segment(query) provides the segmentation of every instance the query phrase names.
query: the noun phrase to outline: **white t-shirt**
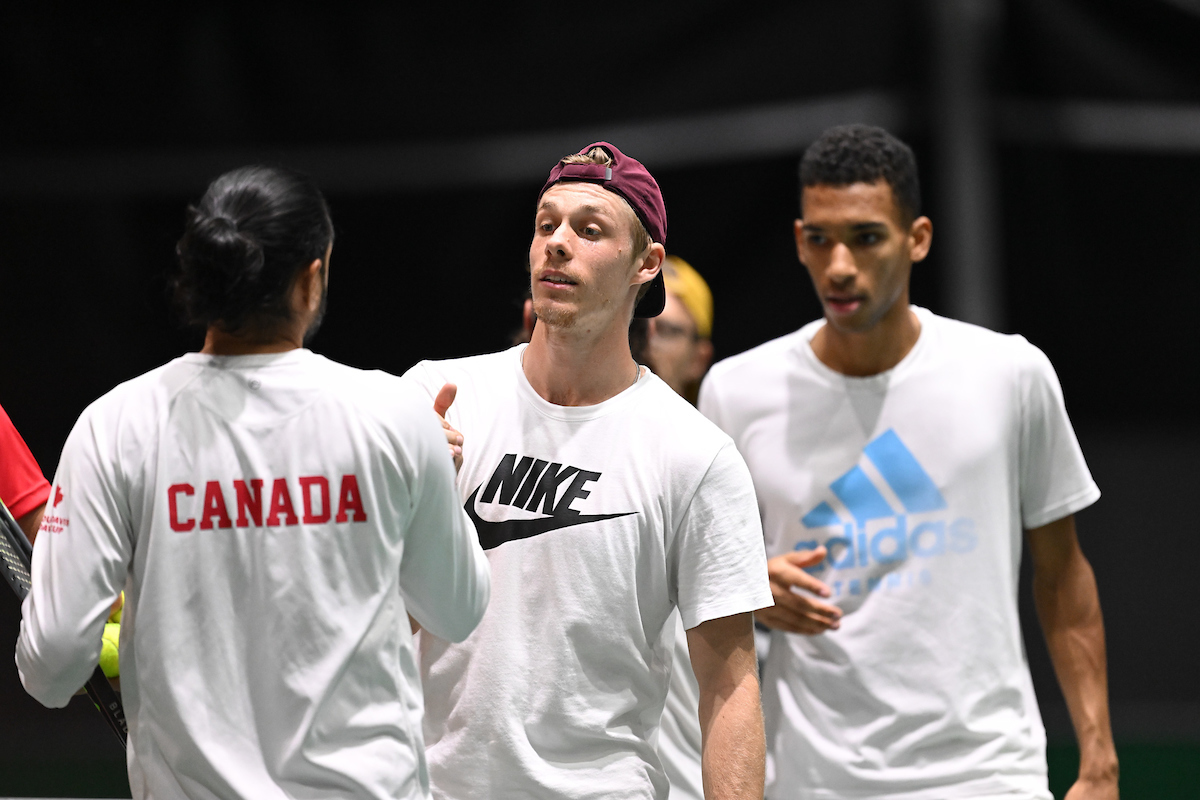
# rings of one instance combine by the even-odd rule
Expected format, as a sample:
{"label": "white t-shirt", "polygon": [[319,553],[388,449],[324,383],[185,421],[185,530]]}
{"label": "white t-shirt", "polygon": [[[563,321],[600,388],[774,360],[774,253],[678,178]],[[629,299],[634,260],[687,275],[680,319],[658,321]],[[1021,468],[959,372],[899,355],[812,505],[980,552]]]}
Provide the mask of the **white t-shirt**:
{"label": "white t-shirt", "polygon": [[425,734],[434,796],[441,798],[663,798],[668,788],[654,745],[668,683],[675,628],[667,622],[678,605],[685,627],[771,605],[756,502],[747,468],[728,438],[648,370],[628,389],[597,405],[564,408],[541,399],[523,375],[521,345],[500,353],[448,361],[419,363],[407,375],[432,397],[446,381],[457,384],[459,393],[446,418],[465,437],[458,487],[492,567],[492,601],[480,627],[459,646],[422,633],[420,647],[426,702]]}
{"label": "white t-shirt", "polygon": [[690,653],[685,630],[679,617],[676,613],[673,621],[676,631],[673,641],[670,683],[664,707],[658,741],[658,753],[669,781],[671,800],[703,800],[702,745],[702,730],[699,723],[699,688],[690,660]]}
{"label": "white t-shirt", "polygon": [[134,798],[425,798],[429,793],[421,730],[422,696],[406,611],[443,637],[464,639],[483,616],[489,588],[488,565],[454,493],[454,471],[440,426],[428,402],[393,376],[348,368],[302,349],[280,354],[221,358],[191,353],[115,388],[83,412],[66,443],[33,557],[32,591],[25,603],[16,659],[26,690],[47,706],[62,707],[95,669],[108,607],[122,588],[126,594],[120,650],[123,697],[129,724],[128,758]]}
{"label": "white t-shirt", "polygon": [[923,327],[915,347],[895,368],[875,376],[854,379],[833,371],[817,360],[809,343],[823,320],[715,365],[701,389],[700,409],[733,437],[754,475],[769,556],[825,544],[831,554],[812,574],[829,585],[844,614],[841,629],[813,637],[774,632],[764,676],[764,706],[775,775],[767,790],[770,798],[949,798],[1017,795],[1048,799],[1042,726],[1024,654],[1016,601],[1023,528],[1035,528],[1074,513],[1099,498],[1065,411],[1060,385],[1047,358],[1022,337],[1002,335],[914,308]]}

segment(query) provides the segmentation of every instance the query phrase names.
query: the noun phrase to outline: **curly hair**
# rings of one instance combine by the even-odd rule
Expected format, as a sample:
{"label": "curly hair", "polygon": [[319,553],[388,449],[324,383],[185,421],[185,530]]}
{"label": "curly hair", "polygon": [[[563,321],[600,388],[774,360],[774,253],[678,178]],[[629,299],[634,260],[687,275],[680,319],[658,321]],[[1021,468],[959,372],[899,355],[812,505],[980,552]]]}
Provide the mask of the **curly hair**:
{"label": "curly hair", "polygon": [[819,185],[844,186],[859,182],[872,183],[882,179],[890,185],[897,207],[909,223],[920,214],[920,190],[915,156],[907,145],[882,128],[860,124],[853,124],[829,128],[806,149],[800,163],[800,204],[803,217],[803,188]]}

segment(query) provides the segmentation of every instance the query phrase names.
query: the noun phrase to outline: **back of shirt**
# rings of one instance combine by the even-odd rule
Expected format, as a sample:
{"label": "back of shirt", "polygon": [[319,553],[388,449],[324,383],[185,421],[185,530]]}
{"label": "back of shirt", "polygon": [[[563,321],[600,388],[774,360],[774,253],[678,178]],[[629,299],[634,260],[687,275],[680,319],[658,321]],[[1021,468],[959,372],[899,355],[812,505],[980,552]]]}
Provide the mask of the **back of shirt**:
{"label": "back of shirt", "polygon": [[283,354],[231,357],[188,355],[115,389],[84,412],[67,442],[55,481],[56,500],[34,552],[32,593],[26,603],[17,660],[27,689],[46,705],[63,706],[95,666],[106,608],[121,588],[126,591],[121,648],[122,689],[130,724],[130,781],[135,797],[426,797],[429,789],[421,734],[422,698],[406,613],[454,641],[465,638],[482,617],[489,589],[488,567],[454,493],[454,472],[440,428],[427,402],[406,390],[393,375],[360,372],[299,349]]}

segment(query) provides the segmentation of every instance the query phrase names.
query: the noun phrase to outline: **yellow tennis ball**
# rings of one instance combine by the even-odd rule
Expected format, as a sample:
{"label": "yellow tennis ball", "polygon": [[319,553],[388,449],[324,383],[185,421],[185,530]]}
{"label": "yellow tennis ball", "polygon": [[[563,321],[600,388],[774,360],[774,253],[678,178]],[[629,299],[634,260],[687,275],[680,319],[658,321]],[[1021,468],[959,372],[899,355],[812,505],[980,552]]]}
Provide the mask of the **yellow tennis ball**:
{"label": "yellow tennis ball", "polygon": [[102,640],[102,649],[99,662],[101,668],[108,679],[119,677],[119,646],[120,627],[119,623],[106,623]]}
{"label": "yellow tennis ball", "polygon": [[108,618],[108,623],[115,623],[119,624],[122,620],[124,601],[124,593],[122,591],[113,605]]}

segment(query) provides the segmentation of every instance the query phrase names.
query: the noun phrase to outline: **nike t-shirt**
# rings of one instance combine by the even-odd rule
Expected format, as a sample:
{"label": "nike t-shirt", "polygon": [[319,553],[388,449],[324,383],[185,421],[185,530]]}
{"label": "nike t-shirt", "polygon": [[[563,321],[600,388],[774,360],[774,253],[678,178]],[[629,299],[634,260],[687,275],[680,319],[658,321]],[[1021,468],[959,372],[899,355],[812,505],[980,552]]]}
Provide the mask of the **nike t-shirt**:
{"label": "nike t-shirt", "polygon": [[458,488],[492,568],[492,599],[480,627],[458,646],[422,632],[419,649],[426,701],[425,735],[434,795],[440,798],[664,798],[668,784],[654,747],[667,688],[676,629],[670,618],[677,605],[685,627],[771,605],[757,505],[747,468],[728,437],[646,370],[630,388],[600,404],[569,408],[545,402],[530,386],[521,368],[522,345],[504,352],[443,362],[421,362],[406,374],[432,398],[446,381],[459,387],[446,418],[465,437]]}
{"label": "nike t-shirt", "polygon": [[841,629],[812,637],[774,631],[764,675],[764,707],[774,774],[767,787],[770,799],[897,798],[920,800],[1008,795],[1048,799],[1043,729],[1026,664],[1016,602],[1023,529],[1044,525],[1091,505],[1099,497],[1066,414],[1059,384],[1048,359],[1022,337],[999,334],[914,308],[922,327],[916,346],[895,368],[876,376],[857,378],[834,372],[817,359],[809,343],[824,320],[715,365],[701,389],[700,409],[733,437],[754,475],[769,556],[824,545],[830,554],[812,573],[828,585],[844,614]]}
{"label": "nike t-shirt", "polygon": [[129,730],[129,777],[134,799],[426,798],[429,794],[421,727],[422,696],[407,612],[444,637],[463,639],[481,618],[488,598],[488,566],[454,490],[454,471],[440,426],[426,401],[394,376],[342,366],[304,349],[279,354],[220,357],[191,353],[117,387],[83,411],[65,445],[32,560],[32,591],[25,602],[16,659],[25,688],[46,706],[62,707],[95,669],[110,603],[125,589],[119,665]]}

